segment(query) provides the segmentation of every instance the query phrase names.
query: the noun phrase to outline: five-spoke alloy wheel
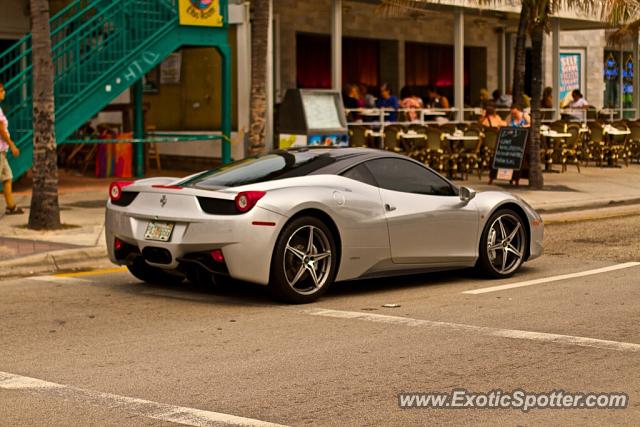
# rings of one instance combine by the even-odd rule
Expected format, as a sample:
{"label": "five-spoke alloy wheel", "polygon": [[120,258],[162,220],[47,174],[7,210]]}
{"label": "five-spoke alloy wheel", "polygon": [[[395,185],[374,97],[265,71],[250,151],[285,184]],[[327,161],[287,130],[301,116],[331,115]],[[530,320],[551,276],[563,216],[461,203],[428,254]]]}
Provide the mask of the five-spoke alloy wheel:
{"label": "five-spoke alloy wheel", "polygon": [[480,256],[477,264],[484,272],[493,277],[509,277],[518,270],[524,261],[528,242],[527,235],[523,221],[519,215],[511,210],[503,209],[496,212],[490,217],[484,230],[480,244]]}
{"label": "five-spoke alloy wheel", "polygon": [[326,290],[335,277],[336,263],[336,248],[334,238],[329,228],[320,220],[314,217],[301,217],[295,219],[285,226],[279,237],[275,247],[272,263],[270,285],[277,297],[291,303],[306,303],[314,301]]}

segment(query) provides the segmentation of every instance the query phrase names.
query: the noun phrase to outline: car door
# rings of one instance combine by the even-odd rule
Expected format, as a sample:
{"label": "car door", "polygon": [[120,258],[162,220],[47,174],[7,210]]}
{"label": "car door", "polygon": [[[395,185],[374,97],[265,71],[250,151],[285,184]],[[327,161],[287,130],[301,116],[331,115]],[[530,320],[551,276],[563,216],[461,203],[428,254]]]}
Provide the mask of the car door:
{"label": "car door", "polygon": [[478,228],[479,224],[478,211],[474,200],[463,202],[452,185],[433,171],[415,162],[399,158],[384,158],[367,161],[366,165],[376,180],[379,187],[386,214],[392,258],[394,263],[409,264],[421,263],[438,264],[470,264],[477,256]]}

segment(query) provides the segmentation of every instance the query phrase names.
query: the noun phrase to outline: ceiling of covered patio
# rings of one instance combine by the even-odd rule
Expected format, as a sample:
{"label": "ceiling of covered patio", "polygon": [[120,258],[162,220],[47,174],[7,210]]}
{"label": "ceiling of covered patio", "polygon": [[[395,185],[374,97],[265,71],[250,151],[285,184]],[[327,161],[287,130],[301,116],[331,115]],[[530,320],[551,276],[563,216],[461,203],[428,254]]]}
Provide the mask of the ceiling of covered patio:
{"label": "ceiling of covered patio", "polygon": [[[349,0],[349,3],[363,3],[380,6],[386,5],[391,17],[408,16],[418,18],[422,16],[428,16],[430,12],[452,12],[461,9],[467,16],[490,17],[500,20],[508,30],[516,30],[520,11],[520,2],[514,0],[496,1],[489,5],[481,5],[479,1],[469,0]],[[588,15],[579,13],[570,9],[561,10],[553,16],[558,17],[562,31],[601,29],[613,28],[609,24],[603,21],[601,17],[602,11],[598,8]]]}

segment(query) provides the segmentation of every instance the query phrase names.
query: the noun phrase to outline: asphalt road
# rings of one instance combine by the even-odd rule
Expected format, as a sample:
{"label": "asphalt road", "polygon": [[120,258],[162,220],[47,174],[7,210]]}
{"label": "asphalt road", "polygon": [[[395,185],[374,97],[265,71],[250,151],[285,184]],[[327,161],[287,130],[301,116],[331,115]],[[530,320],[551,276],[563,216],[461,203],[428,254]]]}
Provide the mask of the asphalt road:
{"label": "asphalt road", "polygon": [[[546,256],[527,264],[514,279],[487,282],[468,271],[338,284],[318,303],[302,306],[283,306],[272,302],[263,288],[244,284],[220,293],[186,284],[176,289],[142,284],[122,270],[90,272],[82,275],[35,277],[0,282],[0,425],[260,425],[260,421],[289,425],[536,425],[563,424],[638,425],[640,421],[640,286],[640,266],[625,263],[640,260],[640,216],[547,226]],[[477,392],[522,389],[536,393],[562,389],[571,392],[626,392],[630,399],[627,409],[536,409],[526,412],[515,409],[399,409],[397,394],[403,392],[449,392],[460,387]],[[549,281],[550,277],[599,269],[615,265],[615,270]],[[506,284],[518,286],[485,292],[485,288]]]}

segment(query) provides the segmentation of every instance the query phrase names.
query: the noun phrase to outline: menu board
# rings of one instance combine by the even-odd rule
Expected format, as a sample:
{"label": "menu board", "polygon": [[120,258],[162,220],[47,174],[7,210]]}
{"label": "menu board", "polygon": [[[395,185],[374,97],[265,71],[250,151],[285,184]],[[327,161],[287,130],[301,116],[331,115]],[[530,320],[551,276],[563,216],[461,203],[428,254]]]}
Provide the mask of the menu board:
{"label": "menu board", "polygon": [[529,128],[503,127],[500,131],[498,138],[493,164],[493,169],[506,169],[519,170],[522,164],[525,152],[526,145],[529,132]]}
{"label": "menu board", "polygon": [[332,93],[313,92],[302,94],[302,98],[306,119],[308,129],[312,130],[333,129],[342,129],[344,126],[340,119],[337,102],[336,94]]}

